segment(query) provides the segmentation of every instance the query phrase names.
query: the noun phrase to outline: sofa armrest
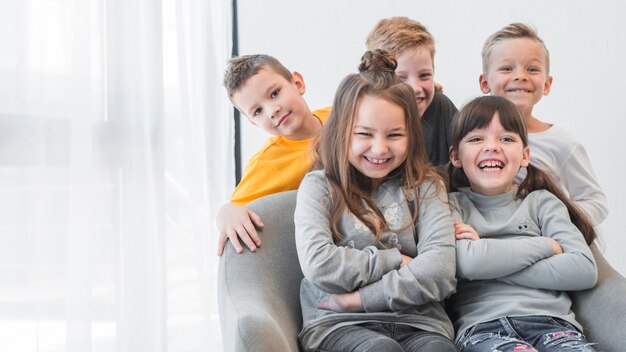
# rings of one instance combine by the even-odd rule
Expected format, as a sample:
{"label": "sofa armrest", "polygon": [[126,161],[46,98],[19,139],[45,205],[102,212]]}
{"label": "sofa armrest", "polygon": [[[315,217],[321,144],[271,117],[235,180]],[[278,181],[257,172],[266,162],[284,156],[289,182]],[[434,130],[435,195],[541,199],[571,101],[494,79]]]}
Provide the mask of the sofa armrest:
{"label": "sofa armrest", "polygon": [[573,302],[573,307],[578,321],[583,325],[587,339],[591,342],[597,343],[597,350],[606,352],[617,351],[623,351],[626,340],[626,330],[623,325],[626,318],[626,279],[611,267],[594,243],[591,248],[598,266],[598,282],[594,288],[582,291],[570,292]]}
{"label": "sofa armrest", "polygon": [[259,232],[263,244],[253,253],[246,249],[238,255],[231,244],[227,243],[224,253],[220,259],[218,273],[218,303],[223,342],[225,351],[298,351],[297,336],[301,328],[302,320],[299,299],[299,288],[303,276],[299,264],[296,250],[293,217],[296,200],[296,190],[266,196],[252,202],[246,206],[259,215],[266,226]]}

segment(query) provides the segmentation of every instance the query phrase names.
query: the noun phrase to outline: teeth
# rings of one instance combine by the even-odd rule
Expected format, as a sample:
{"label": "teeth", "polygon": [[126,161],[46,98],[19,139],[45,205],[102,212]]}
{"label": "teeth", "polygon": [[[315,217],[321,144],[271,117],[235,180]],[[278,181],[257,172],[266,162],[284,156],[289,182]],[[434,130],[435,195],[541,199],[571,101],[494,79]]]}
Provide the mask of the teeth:
{"label": "teeth", "polygon": [[495,160],[488,160],[482,162],[478,165],[480,169],[490,171],[494,171],[500,169],[504,167],[504,165],[502,162]]}
{"label": "teeth", "polygon": [[367,160],[375,164],[381,164],[389,160],[388,158],[386,159],[379,159],[371,158],[367,157]]}

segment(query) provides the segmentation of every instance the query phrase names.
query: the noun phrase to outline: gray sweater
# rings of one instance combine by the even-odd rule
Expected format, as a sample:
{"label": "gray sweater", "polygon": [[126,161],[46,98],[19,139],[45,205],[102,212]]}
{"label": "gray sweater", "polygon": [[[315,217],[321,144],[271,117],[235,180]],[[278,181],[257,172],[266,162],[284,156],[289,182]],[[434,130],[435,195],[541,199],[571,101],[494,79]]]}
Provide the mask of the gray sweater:
{"label": "gray sweater", "polygon": [[[525,199],[515,199],[516,188],[504,195],[487,196],[472,192],[468,187],[449,195],[453,218],[472,226],[481,238],[477,240],[457,240],[457,275],[459,279],[456,293],[450,300],[452,315],[458,338],[467,329],[473,325],[506,316],[546,315],[563,319],[582,329],[571,309],[571,300],[565,291],[589,289],[595,285],[597,278],[597,270],[594,258],[580,231],[572,224],[565,205],[549,191],[542,190],[531,192]],[[563,254],[554,255],[551,245],[544,237],[554,238],[563,249]]]}
{"label": "gray sweater", "polygon": [[[419,198],[419,218],[417,223],[399,231],[389,231],[375,244],[372,232],[350,213],[342,214],[338,228],[346,238],[338,244],[334,242],[331,234],[329,217],[330,197],[327,181],[323,171],[317,170],[307,174],[300,185],[295,213],[296,241],[300,264],[305,277],[302,282],[300,291],[303,320],[303,328],[299,337],[304,350],[312,350],[333,330],[342,326],[374,321],[400,323],[439,333],[452,339],[453,333],[451,322],[439,302],[453,292],[455,285],[455,251],[453,229],[445,188],[442,184],[438,193],[434,182],[425,181],[416,191]],[[383,183],[373,195],[378,206],[384,215],[391,229],[400,229],[411,222],[410,208],[406,195],[395,179]],[[328,299],[330,294],[350,292],[359,289],[366,313],[338,313],[317,308],[319,303]],[[400,268],[402,254],[415,258],[410,263]]]}

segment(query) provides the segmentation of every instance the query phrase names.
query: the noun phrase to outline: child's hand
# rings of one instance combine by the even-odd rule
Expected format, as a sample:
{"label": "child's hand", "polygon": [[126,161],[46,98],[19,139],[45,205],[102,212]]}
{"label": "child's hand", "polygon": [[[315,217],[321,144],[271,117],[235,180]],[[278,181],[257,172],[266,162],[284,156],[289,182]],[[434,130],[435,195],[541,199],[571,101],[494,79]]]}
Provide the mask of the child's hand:
{"label": "child's hand", "polygon": [[444,89],[443,90],[443,85],[441,83],[435,82],[434,81],[434,86],[435,92],[438,92],[443,93]]}
{"label": "child's hand", "polygon": [[563,253],[563,249],[562,248],[557,241],[551,238],[546,237],[546,238],[550,243],[552,247],[554,256],[555,255],[561,254]]}
{"label": "child's hand", "polygon": [[473,228],[473,227],[464,223],[460,221],[456,221],[454,222],[455,234],[456,240],[465,239],[475,240],[479,240],[480,238],[478,234]]}
{"label": "child's hand", "polygon": [[332,294],[328,301],[323,301],[319,303],[318,308],[329,310],[336,312],[363,312],[364,310],[360,294],[358,290],[352,292],[340,294]]}
{"label": "child's hand", "polygon": [[260,238],[254,226],[263,227],[264,225],[259,216],[252,211],[232,203],[227,203],[221,207],[217,217],[216,222],[219,232],[218,250],[217,255],[221,256],[227,239],[230,239],[237,253],[241,253],[243,249],[238,239],[239,237],[249,249],[253,252],[262,244]]}
{"label": "child's hand", "polygon": [[406,265],[413,260],[413,258],[405,255],[402,255],[402,260],[401,267],[405,266]]}

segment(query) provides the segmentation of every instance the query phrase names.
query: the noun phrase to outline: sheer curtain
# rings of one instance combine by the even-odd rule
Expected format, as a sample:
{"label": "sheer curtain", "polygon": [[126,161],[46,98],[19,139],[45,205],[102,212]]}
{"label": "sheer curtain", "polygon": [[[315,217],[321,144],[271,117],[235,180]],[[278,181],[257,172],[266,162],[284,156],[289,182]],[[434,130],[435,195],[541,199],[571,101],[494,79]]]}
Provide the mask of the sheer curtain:
{"label": "sheer curtain", "polygon": [[0,0],[0,351],[221,351],[216,302],[215,210],[233,186],[232,135],[232,113],[220,82],[231,45],[231,2],[198,0]]}

